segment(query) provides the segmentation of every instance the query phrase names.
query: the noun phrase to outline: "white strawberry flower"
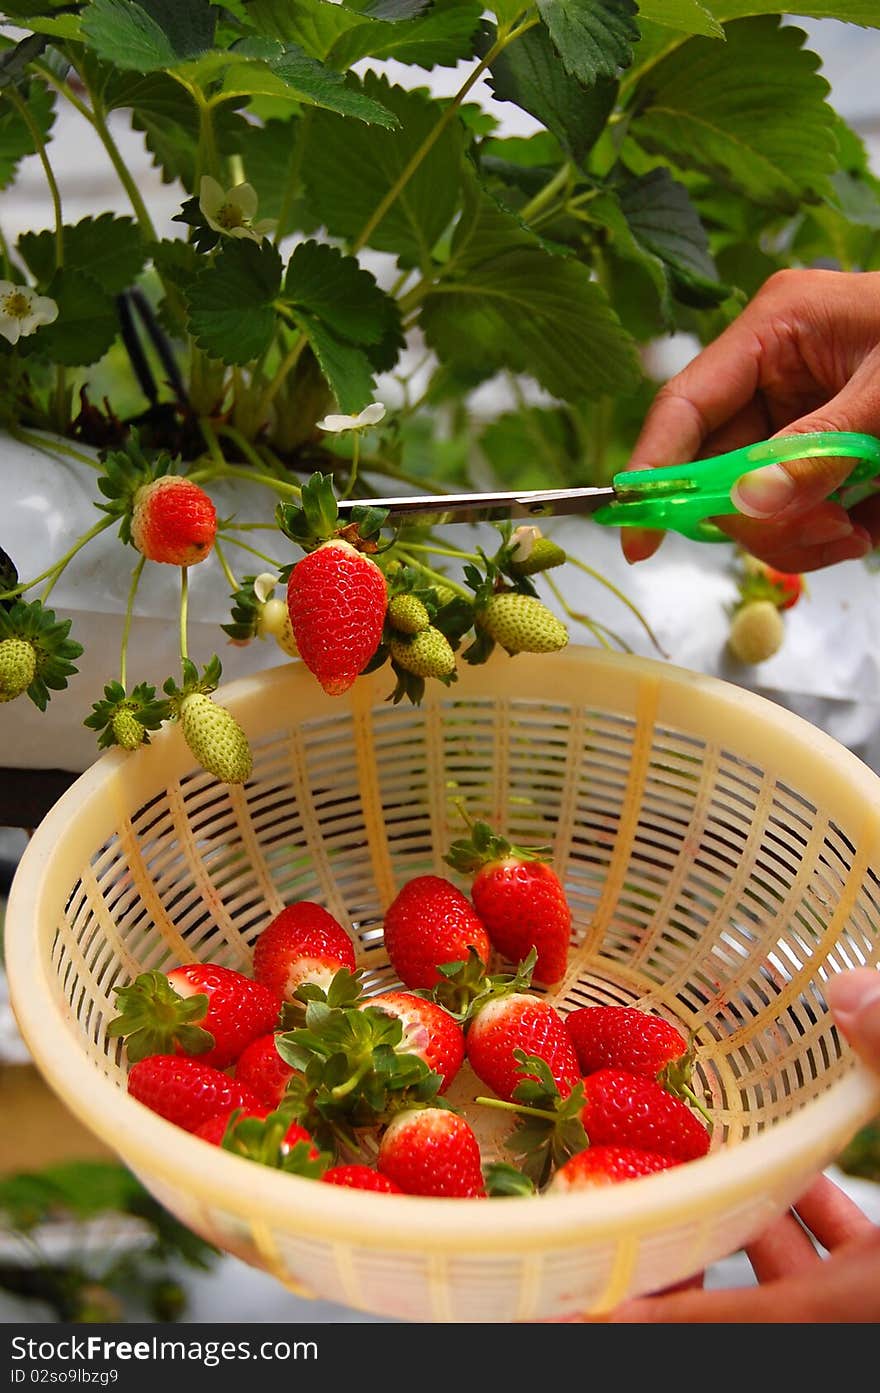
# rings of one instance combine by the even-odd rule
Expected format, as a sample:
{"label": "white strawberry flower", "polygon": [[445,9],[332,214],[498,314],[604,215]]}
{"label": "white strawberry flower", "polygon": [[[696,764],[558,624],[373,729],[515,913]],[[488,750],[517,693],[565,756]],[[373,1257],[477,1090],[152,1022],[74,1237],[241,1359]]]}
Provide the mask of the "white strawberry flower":
{"label": "white strawberry flower", "polygon": [[253,586],[254,594],[258,601],[262,604],[266,603],[272,595],[275,588],[279,583],[279,577],[270,573],[262,573],[255,578]]}
{"label": "white strawberry flower", "polygon": [[316,423],[319,429],[333,433],[338,433],[350,430],[359,431],[379,423],[384,417],[386,413],[386,406],[379,402],[373,402],[356,415],[331,414]]}
{"label": "white strawberry flower", "polygon": [[0,279],[0,333],[10,344],[15,345],[21,337],[31,336],[40,326],[54,322],[58,315],[58,304],[50,297],[38,295],[31,288]]}
{"label": "white strawberry flower", "polygon": [[542,536],[540,528],[533,525],[520,525],[515,528],[511,536],[512,556],[515,561],[523,562],[528,559],[536,543]]}
{"label": "white strawberry flower", "polygon": [[209,226],[223,235],[260,242],[263,236],[272,231],[276,225],[275,220],[267,219],[254,222],[258,200],[256,191],[250,183],[244,182],[236,185],[225,191],[217,180],[210,176],[206,175],[201,177],[199,195],[199,207]]}

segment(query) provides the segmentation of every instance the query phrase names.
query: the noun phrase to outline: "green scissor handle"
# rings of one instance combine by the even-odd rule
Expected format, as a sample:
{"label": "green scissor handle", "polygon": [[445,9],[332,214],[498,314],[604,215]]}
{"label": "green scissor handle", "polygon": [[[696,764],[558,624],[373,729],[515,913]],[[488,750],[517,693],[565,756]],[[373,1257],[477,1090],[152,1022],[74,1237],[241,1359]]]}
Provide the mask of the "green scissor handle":
{"label": "green scissor handle", "polygon": [[[866,434],[829,431],[783,437],[762,441],[724,454],[678,466],[619,472],[612,483],[620,498],[593,513],[594,520],[607,525],[672,530],[697,541],[731,541],[709,518],[738,512],[730,496],[732,487],[743,474],[767,464],[819,456],[854,457],[860,461],[840,487],[866,482],[880,473],[880,439]],[[831,497],[838,500],[836,491]]]}

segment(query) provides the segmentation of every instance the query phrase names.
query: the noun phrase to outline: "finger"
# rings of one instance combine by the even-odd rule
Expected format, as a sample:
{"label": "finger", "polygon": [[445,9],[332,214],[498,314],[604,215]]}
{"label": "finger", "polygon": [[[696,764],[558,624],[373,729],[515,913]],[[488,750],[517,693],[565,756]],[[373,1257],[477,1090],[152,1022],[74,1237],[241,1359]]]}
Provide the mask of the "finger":
{"label": "finger", "polygon": [[867,1065],[880,1073],[880,973],[870,968],[857,968],[835,975],[829,979],[826,988],[827,999],[836,1020],[849,1042]]}
{"label": "finger", "polygon": [[758,1282],[764,1283],[800,1272],[821,1260],[809,1236],[799,1222],[790,1214],[785,1214],[771,1225],[752,1243],[747,1246],[746,1251]]}
{"label": "finger", "polygon": [[797,1202],[794,1208],[801,1221],[825,1249],[831,1250],[842,1244],[867,1234],[876,1227],[858,1205],[837,1185],[826,1176],[819,1176]]}
{"label": "finger", "polygon": [[807,541],[790,524],[758,523],[739,518],[734,522],[727,518],[717,520],[721,526],[751,554],[768,565],[790,573],[805,573],[850,560],[861,559],[872,549],[873,543],[869,533],[857,525],[844,529],[840,540],[822,541],[817,539],[824,535],[834,535],[834,528],[819,517],[815,534],[807,534]]}
{"label": "finger", "polygon": [[665,536],[665,532],[652,529],[628,527],[621,530],[621,546],[625,560],[630,564],[649,559],[659,548]]}
{"label": "finger", "polygon": [[849,510],[850,517],[854,524],[863,528],[870,536],[875,547],[880,543],[880,492],[878,494],[863,500]]}

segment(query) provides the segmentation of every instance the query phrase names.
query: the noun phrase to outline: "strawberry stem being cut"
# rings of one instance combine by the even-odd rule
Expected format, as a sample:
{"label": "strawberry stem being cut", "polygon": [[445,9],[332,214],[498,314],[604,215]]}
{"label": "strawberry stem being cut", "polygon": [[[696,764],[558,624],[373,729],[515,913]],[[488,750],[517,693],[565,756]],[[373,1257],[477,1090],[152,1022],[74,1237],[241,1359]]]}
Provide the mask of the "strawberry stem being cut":
{"label": "strawberry stem being cut", "polygon": [[126,1038],[126,1054],[131,1064],[153,1055],[169,1055],[178,1048],[188,1055],[202,1054],[214,1047],[214,1036],[197,1024],[208,1013],[209,997],[201,992],[184,998],[175,990],[165,974],[159,971],[149,971],[139,975],[131,985],[116,989],[116,1003],[121,1013],[107,1025],[107,1034],[112,1038]]}

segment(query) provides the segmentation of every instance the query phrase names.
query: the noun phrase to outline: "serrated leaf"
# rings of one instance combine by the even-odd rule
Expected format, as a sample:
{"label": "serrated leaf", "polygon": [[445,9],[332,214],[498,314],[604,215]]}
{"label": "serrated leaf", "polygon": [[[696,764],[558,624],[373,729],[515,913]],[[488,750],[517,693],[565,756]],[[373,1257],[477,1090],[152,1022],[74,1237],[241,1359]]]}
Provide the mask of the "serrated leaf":
{"label": "serrated leaf", "polygon": [[377,345],[392,328],[399,324],[399,313],[396,302],[381,289],[372,274],[361,267],[354,257],[345,256],[336,248],[314,241],[308,241],[296,246],[288,264],[282,293],[285,301],[295,309],[304,309],[321,321],[335,334],[354,343],[365,345]]}
{"label": "serrated leaf", "polygon": [[572,259],[556,258],[538,249],[518,248],[473,269],[461,284],[450,282],[445,292],[432,294],[422,310],[421,325],[427,340],[443,360],[497,370],[503,367],[530,374],[553,395],[569,400],[609,393],[618,394],[635,388],[640,376],[634,345],[586,267]]}
{"label": "serrated leaf", "polygon": [[189,291],[190,328],[199,346],[212,356],[228,364],[244,364],[258,357],[270,344],[278,320],[273,305],[281,284],[281,260],[275,248],[265,240],[259,245],[250,240],[230,240],[217,256],[215,261],[197,276]]}
{"label": "serrated leaf", "polygon": [[[5,188],[12,182],[21,159],[36,152],[33,136],[28,126],[15,109],[4,100],[0,105],[0,189]],[[44,140],[47,136],[54,120],[54,95],[45,84],[32,80],[26,94],[22,94],[31,117]]]}
{"label": "serrated leaf", "polygon": [[724,35],[723,27],[715,16],[698,0],[639,0],[638,7],[639,21],[646,20],[676,30],[723,39]]}
{"label": "serrated leaf", "polygon": [[632,45],[638,42],[640,34],[634,19],[637,9],[634,0],[537,0],[537,7],[566,72],[587,86],[592,86],[599,77],[614,78],[620,69],[628,67],[632,61],[633,53]]}
{"label": "serrated leaf", "polygon": [[722,24],[729,20],[772,13],[818,18],[825,18],[862,25],[868,27],[880,28],[880,13],[874,0],[827,0],[823,3],[797,3],[790,5],[763,3],[759,0],[707,0],[707,6]]}
{"label": "serrated leaf", "polygon": [[85,42],[99,57],[117,68],[145,73],[170,68],[197,58],[210,49],[214,40],[216,10],[208,0],[91,0],[82,17],[82,36]]}
{"label": "serrated leaf", "polygon": [[[180,181],[189,194],[194,192],[199,142],[199,118],[196,106],[189,94],[173,79],[159,72],[140,77],[133,73],[112,73],[107,79],[102,95],[107,111],[131,108],[133,129],[144,132],[147,145],[161,169],[164,182]],[[235,109],[236,102],[232,100],[215,108],[213,114],[214,129],[218,146],[226,156],[237,154],[249,124]]]}
{"label": "serrated leaf", "polygon": [[47,40],[33,33],[27,35],[0,55],[0,91],[18,81],[26,71],[28,64],[41,55],[46,46]]}
{"label": "serrated leaf", "polygon": [[[64,267],[91,275],[111,294],[122,292],[134,281],[143,267],[146,257],[146,249],[138,227],[131,218],[105,213],[96,218],[86,217],[74,226],[64,225]],[[49,229],[38,233],[28,232],[19,237],[18,249],[37,282],[46,283],[55,269],[55,232]]]}
{"label": "serrated leaf", "polygon": [[[302,172],[312,207],[331,235],[356,239],[386,195],[395,186],[422,142],[432,133],[441,115],[437,104],[421,92],[392,86],[385,77],[367,72],[363,86],[369,96],[392,111],[400,123],[400,130],[392,131],[355,126],[330,113],[318,110],[312,114]],[[435,244],[451,222],[457,207],[461,166],[462,132],[453,121],[441,134],[368,239],[370,247],[396,254],[404,265],[427,265]]]}
{"label": "serrated leaf", "polygon": [[397,119],[384,105],[365,94],[360,79],[353,75],[339,73],[309,55],[297,45],[289,45],[272,58],[247,60],[233,64],[224,74],[222,86],[224,92],[250,96],[259,94],[277,96],[358,119],[368,125],[377,125],[391,129],[397,127]]}
{"label": "serrated leaf", "polygon": [[698,169],[763,205],[789,211],[827,194],[836,159],[833,112],[824,100],[829,86],[818,73],[819,60],[803,47],[804,33],[772,16],[738,21],[727,26],[725,45],[706,38],[691,38],[643,74],[634,92],[631,132],[638,142],[686,169]]}
{"label": "serrated leaf", "polygon": [[359,411],[374,398],[373,366],[365,351],[336,337],[320,320],[300,311],[296,317],[299,326],[305,334],[324,377],[333,392],[340,411],[350,414]]}
{"label": "serrated leaf", "polygon": [[716,304],[727,298],[730,288],[722,284],[709,249],[708,235],[684,185],[673,179],[667,169],[659,168],[640,178],[631,180],[616,189],[621,210],[636,241],[645,251],[659,258],[670,271],[673,281],[687,303]]}
{"label": "serrated leaf", "polygon": [[[618,88],[616,79],[601,79],[588,88],[566,72],[547,32],[542,25],[526,32],[492,61],[490,83],[497,100],[513,102],[531,115],[557,137],[565,150],[576,163],[581,163],[605,129],[608,118],[614,107]],[[493,30],[481,41],[485,50],[494,37]]]}
{"label": "serrated leaf", "polygon": [[367,56],[383,60],[393,59],[403,63],[410,63],[429,70],[436,66],[450,66],[473,55],[475,42],[480,26],[482,7],[478,0],[437,0],[425,13],[402,23],[385,23],[378,17],[368,24],[359,24],[346,31],[331,46],[327,55],[329,61],[340,67],[346,67]]}
{"label": "serrated leaf", "polygon": [[114,301],[97,280],[85,273],[72,268],[62,267],[50,281],[44,292],[58,304],[58,317],[53,323],[43,328],[37,337],[39,354],[47,354],[54,362],[69,366],[87,366],[101,358],[114,342],[119,328]]}

